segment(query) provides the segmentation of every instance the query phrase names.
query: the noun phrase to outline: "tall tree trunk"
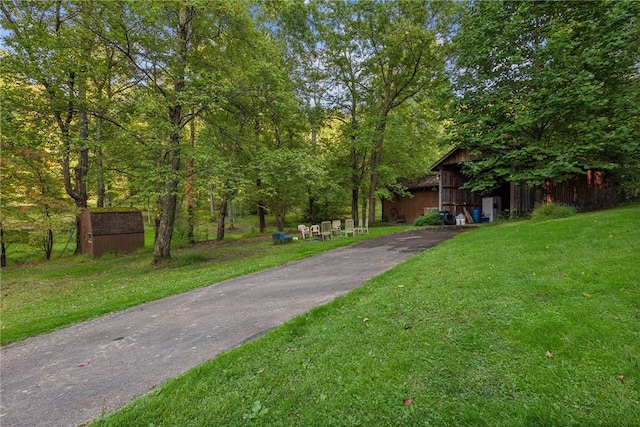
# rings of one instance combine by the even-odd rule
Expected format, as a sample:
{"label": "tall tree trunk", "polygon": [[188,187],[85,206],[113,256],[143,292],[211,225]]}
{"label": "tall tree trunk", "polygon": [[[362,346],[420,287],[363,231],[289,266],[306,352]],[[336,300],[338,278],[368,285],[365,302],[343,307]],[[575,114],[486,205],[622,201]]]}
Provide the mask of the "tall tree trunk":
{"label": "tall tree trunk", "polygon": [[[315,203],[316,199],[314,195],[314,190],[311,188],[309,188],[309,217],[312,224],[316,224],[315,207]],[[317,150],[317,145],[318,131],[314,127],[311,131],[311,138],[312,152],[315,158]]]}
{"label": "tall tree trunk", "polygon": [[[178,182],[177,173],[179,170],[180,162],[179,136],[176,132],[172,132],[172,144],[175,148],[171,150],[167,153],[168,163],[170,167],[169,177],[167,175],[164,189],[164,193],[160,199],[161,210],[158,218],[157,225],[153,264],[158,264],[171,258],[170,252],[170,248],[177,209],[177,198]],[[174,114],[178,114],[178,112],[174,110]]]}
{"label": "tall tree trunk", "polygon": [[354,218],[354,223],[357,224],[358,223],[359,213],[359,209],[358,205],[359,201],[359,189],[357,188],[352,188],[351,203],[351,216],[353,220]]}
{"label": "tall tree trunk", "polygon": [[[86,209],[88,207],[87,200],[88,199],[84,183],[83,168],[79,167],[75,167],[76,185],[71,184],[70,161],[69,162],[70,153],[69,142],[70,137],[67,133],[67,138],[62,137],[64,142],[65,138],[68,142],[64,143],[63,166],[63,175],[65,187],[67,194],[71,196],[77,208],[79,209],[76,215],[76,246],[74,254],[79,254],[81,249],[81,217],[82,209]],[[88,155],[86,150],[80,150],[79,154],[80,160],[85,156],[88,162]]]}
{"label": "tall tree trunk", "polygon": [[358,148],[358,110],[356,100],[358,96],[356,91],[352,88],[351,92],[352,103],[350,109],[350,140],[351,146],[350,150],[351,160],[351,176],[350,180],[351,188],[351,216],[357,225],[359,217],[359,209],[360,189],[366,168],[366,154],[362,159],[362,165],[360,161],[361,154]]}
{"label": "tall tree trunk", "polygon": [[[266,219],[265,217],[266,213],[264,207],[264,205],[262,201],[258,201],[259,228],[261,233],[267,232],[266,231]],[[258,190],[261,186],[261,181],[258,177],[257,184]]]}
{"label": "tall tree trunk", "polygon": [[186,202],[187,210],[187,224],[188,228],[187,233],[187,239],[190,245],[196,243],[195,234],[195,230],[196,220],[193,201],[193,188],[189,187],[188,189],[185,189],[187,198]]}
{"label": "tall tree trunk", "polygon": [[[85,70],[82,70],[78,80],[78,96],[79,100],[78,111],[79,134],[78,160],[74,169],[75,177],[75,193],[77,194],[76,205],[80,208],[88,208],[88,198],[86,181],[86,177],[88,173],[89,155],[89,125],[86,102],[86,81]],[[81,251],[80,212],[77,217],[76,248],[74,254],[80,254]]]}
{"label": "tall tree trunk", "polygon": [[[54,83],[46,78],[42,78],[41,82],[45,88],[52,105],[54,105],[54,117],[61,133],[62,149],[62,166],[63,182],[66,193],[73,199],[76,206],[79,210],[86,208],[88,198],[85,181],[88,170],[88,122],[86,102],[86,70],[80,69],[80,74],[73,70],[68,70],[68,76],[69,96],[66,102],[66,108],[62,108],[62,101]],[[77,111],[78,116],[79,130],[79,144],[75,149],[74,155],[77,155],[77,163],[74,169],[74,179],[72,180],[71,172],[72,142],[70,127]],[[76,245],[75,254],[79,254],[81,249],[81,235],[80,231],[81,215],[80,211],[76,214]],[[55,32],[60,31],[63,23],[63,6],[58,2],[55,13],[56,25]],[[77,89],[78,99],[74,98],[73,94]]]}
{"label": "tall tree trunk", "polygon": [[316,224],[315,209],[315,198],[312,196],[310,196],[309,199],[309,212],[311,224]]}
{"label": "tall tree trunk", "polygon": [[219,207],[220,211],[218,221],[217,230],[216,241],[221,242],[223,241],[225,234],[225,226],[226,218],[228,210],[228,201],[229,197],[225,191]]}
{"label": "tall tree trunk", "polygon": [[[359,192],[360,182],[360,178],[358,157],[358,153],[355,147],[355,141],[353,141],[351,151],[351,185],[352,189],[351,194],[351,216],[357,225],[358,217]],[[355,140],[355,135],[351,138]]]}
{"label": "tall tree trunk", "polygon": [[0,267],[5,267],[7,266],[6,245],[5,246],[4,231],[2,221],[0,221]]}
{"label": "tall tree trunk", "polygon": [[214,189],[213,185],[209,185],[209,198],[210,218],[210,222],[214,222],[216,221],[215,214],[215,198]]}
{"label": "tall tree trunk", "polygon": [[161,198],[161,210],[159,218],[154,251],[153,265],[158,264],[171,258],[170,248],[177,208],[177,194],[179,183],[179,174],[181,161],[180,138],[180,133],[183,117],[181,96],[185,89],[186,81],[185,74],[187,58],[187,51],[188,41],[191,35],[191,23],[193,15],[193,9],[183,4],[180,9],[178,16],[177,41],[177,47],[174,57],[177,72],[174,76],[174,85],[173,90],[174,104],[169,108],[168,115],[171,126],[167,151],[164,155],[164,164],[167,168],[167,174],[165,178],[164,192]]}
{"label": "tall tree trunk", "polygon": [[104,208],[106,195],[103,162],[103,156],[101,147],[102,141],[101,142],[102,132],[102,124],[103,120],[100,114],[96,122],[95,138],[96,142],[95,155],[96,180],[97,192],[97,208]]}
{"label": "tall tree trunk", "polygon": [[375,128],[375,142],[371,157],[371,173],[369,193],[369,204],[368,221],[369,225],[374,224],[376,212],[376,196],[375,194],[377,189],[379,177],[379,167],[382,162],[382,152],[384,140],[384,134],[386,127],[386,119],[387,111],[383,116],[379,124]]}
{"label": "tall tree trunk", "polygon": [[[87,170],[88,158],[88,149],[79,147],[77,151],[78,157],[78,165],[74,168],[75,174],[75,180],[72,181],[71,172],[71,144],[70,125],[75,115],[76,107],[74,101],[69,99],[66,111],[61,109],[54,111],[54,116],[61,134],[62,146],[62,166],[63,182],[66,193],[73,199],[76,207],[82,209],[87,207],[87,198],[86,187],[84,181]],[[76,214],[76,245],[75,254],[79,253],[81,235],[80,231],[81,211]],[[70,71],[69,76],[70,86],[74,89],[76,73]],[[88,131],[88,127],[82,125],[81,121],[80,139]],[[57,103],[56,94],[54,90],[49,90],[50,97],[52,101]],[[51,88],[45,81],[45,87]],[[86,125],[86,110],[84,116]],[[83,145],[86,148],[86,139]]]}
{"label": "tall tree trunk", "polygon": [[43,238],[43,246],[45,253],[45,257],[47,261],[51,259],[51,257],[53,246],[54,240],[53,233],[51,229],[52,228],[48,228],[45,233],[45,235]]}
{"label": "tall tree trunk", "polygon": [[266,213],[262,201],[259,201],[258,204],[259,223],[260,231],[261,233],[265,233],[267,231],[266,228]]}
{"label": "tall tree trunk", "polygon": [[277,231],[283,231],[284,227],[286,212],[286,201],[281,203],[279,198],[276,198],[275,213],[276,225]]}
{"label": "tall tree trunk", "polygon": [[[49,204],[45,203],[43,217],[46,230],[43,239],[43,248],[45,252],[45,258],[47,261],[51,259],[51,256],[53,248],[54,239],[53,232],[51,226],[51,217]],[[40,191],[42,196],[45,197],[47,196],[47,186],[43,178],[41,176],[40,181]],[[76,229],[80,231],[80,228]],[[78,231],[76,234],[80,234]]]}
{"label": "tall tree trunk", "polygon": [[[194,158],[190,157],[187,162],[187,176],[185,188],[185,201],[187,209],[188,235],[188,241],[191,245],[195,243],[195,234],[194,230],[196,221],[194,209],[194,199],[193,195],[194,189]],[[190,136],[190,146],[193,150],[195,146],[195,121],[193,118],[195,111],[193,107],[191,109]]]}
{"label": "tall tree trunk", "polygon": [[102,149],[99,145],[95,150],[95,158],[96,171],[97,183],[96,181],[97,189],[97,208],[104,208],[105,206],[106,194],[104,174]]}
{"label": "tall tree trunk", "polygon": [[[106,117],[108,112],[106,107],[99,107],[96,121],[95,138],[96,147],[95,152],[96,181],[97,191],[97,207],[102,208],[112,205],[111,197],[107,200],[106,190],[107,186],[105,179],[102,148],[103,142],[103,131],[104,117]],[[106,59],[106,69],[108,73],[107,77],[94,83],[96,84],[96,92],[99,96],[98,105],[105,101],[109,102],[113,101],[113,96],[111,76],[113,76],[113,68],[115,64],[114,59],[115,49],[108,49]]]}

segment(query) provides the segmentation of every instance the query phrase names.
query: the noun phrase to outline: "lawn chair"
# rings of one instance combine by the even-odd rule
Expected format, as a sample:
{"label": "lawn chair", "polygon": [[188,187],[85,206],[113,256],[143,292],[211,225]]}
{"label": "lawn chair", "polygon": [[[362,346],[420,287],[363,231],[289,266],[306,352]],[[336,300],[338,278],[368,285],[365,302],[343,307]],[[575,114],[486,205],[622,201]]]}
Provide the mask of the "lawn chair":
{"label": "lawn chair", "polygon": [[355,236],[354,220],[352,219],[346,219],[345,222],[345,227],[343,231],[342,229],[342,234],[346,235],[345,236],[345,237],[349,236],[350,233],[352,235],[350,236]]}
{"label": "lawn chair", "polygon": [[368,225],[368,221],[364,220],[364,227],[363,224],[363,220],[361,217],[358,221],[358,227],[355,228],[355,234],[369,234]]}
{"label": "lawn chair", "polygon": [[303,224],[298,225],[298,227],[302,240],[304,240],[307,238],[311,239],[311,232],[310,228]]}
{"label": "lawn chair", "polygon": [[320,237],[321,235],[320,226],[316,224],[310,226],[310,236],[312,239],[314,235],[318,236]]}
{"label": "lawn chair", "polygon": [[323,241],[327,238],[331,239],[332,235],[332,222],[330,221],[322,221],[320,227],[320,236]]}
{"label": "lawn chair", "polygon": [[272,233],[272,238],[273,244],[281,244],[290,243],[292,240],[292,236],[286,236],[284,232],[279,232],[275,233]]}
{"label": "lawn chair", "polygon": [[340,236],[341,232],[341,220],[333,220],[331,223],[331,233],[332,237],[334,235]]}

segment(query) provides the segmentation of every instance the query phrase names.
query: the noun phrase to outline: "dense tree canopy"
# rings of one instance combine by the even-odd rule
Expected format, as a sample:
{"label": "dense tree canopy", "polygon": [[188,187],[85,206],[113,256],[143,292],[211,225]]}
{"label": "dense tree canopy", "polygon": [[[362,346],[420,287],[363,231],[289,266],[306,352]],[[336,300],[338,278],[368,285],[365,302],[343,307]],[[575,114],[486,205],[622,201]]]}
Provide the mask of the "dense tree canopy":
{"label": "dense tree canopy", "polygon": [[[316,124],[319,117],[340,121],[339,131],[344,151],[340,170],[334,176],[344,181],[351,191],[352,217],[358,219],[360,194],[367,194],[363,211],[368,210],[368,221],[374,222],[376,201],[381,192],[399,176],[419,173],[414,167],[415,163],[402,161],[404,153],[409,153],[412,159],[426,159],[435,140],[433,133],[423,141],[422,149],[412,150],[412,141],[403,137],[394,137],[422,129],[425,136],[436,126],[423,126],[424,122],[410,115],[436,106],[436,94],[446,83],[444,68],[452,19],[458,6],[452,2],[430,1],[402,1],[386,2],[365,0],[356,2],[333,0],[329,1],[293,2],[280,7],[275,20],[279,34],[287,42],[295,64],[296,77],[305,85],[303,92],[312,113],[320,106],[327,113],[312,115]],[[417,108],[400,108],[412,103],[421,105]],[[422,163],[421,173],[427,168]]]}
{"label": "dense tree canopy", "polygon": [[[185,175],[185,163],[182,158],[188,135],[188,125],[207,112],[223,108],[229,98],[238,96],[243,87],[229,87],[230,75],[265,72],[258,77],[266,81],[273,72],[257,61],[264,35],[256,31],[248,10],[248,2],[189,2],[177,1],[119,3],[113,2],[2,2],[3,25],[10,33],[4,40],[10,54],[4,64],[8,76],[27,84],[39,86],[47,102],[41,112],[50,114],[59,128],[60,155],[65,189],[79,208],[87,207],[91,194],[87,186],[91,176],[95,176],[98,200],[104,192],[104,161],[110,153],[119,163],[109,162],[113,170],[125,172],[119,178],[127,181],[117,196],[124,201],[132,194],[143,199],[153,199],[157,215],[156,226],[155,263],[170,257],[170,245]],[[105,138],[106,130],[111,130],[109,142]]]}
{"label": "dense tree canopy", "polygon": [[621,181],[638,181],[640,126],[639,118],[640,26],[640,3],[608,1],[588,2],[529,2],[494,1],[490,2],[473,2],[456,38],[454,85],[458,99],[452,119],[455,142],[482,154],[482,160],[467,163],[466,168],[472,190],[488,191],[506,181],[532,186],[551,180],[560,181],[591,169],[606,171]]}
{"label": "dense tree canopy", "polygon": [[[34,225],[39,240],[50,246],[51,230],[70,227],[61,212],[77,217],[82,207],[138,206],[156,218],[155,263],[168,259],[176,225],[186,218],[188,241],[194,241],[195,210],[208,210],[219,222],[218,239],[223,239],[228,207],[247,206],[259,213],[259,230],[266,231],[265,215],[272,215],[279,230],[292,212],[318,222],[351,205],[351,217],[376,220],[375,204],[398,179],[422,176],[447,146],[441,142],[445,122],[450,141],[483,153],[483,160],[466,165],[473,190],[486,191],[507,180],[533,186],[547,179],[560,180],[589,169],[603,170],[620,183],[640,182],[639,125],[639,2],[487,2],[344,0],[174,0],[131,2],[57,0],[44,2],[5,0],[0,5],[2,36],[2,189],[0,231]],[[442,120],[449,105],[454,105],[455,113]]]}

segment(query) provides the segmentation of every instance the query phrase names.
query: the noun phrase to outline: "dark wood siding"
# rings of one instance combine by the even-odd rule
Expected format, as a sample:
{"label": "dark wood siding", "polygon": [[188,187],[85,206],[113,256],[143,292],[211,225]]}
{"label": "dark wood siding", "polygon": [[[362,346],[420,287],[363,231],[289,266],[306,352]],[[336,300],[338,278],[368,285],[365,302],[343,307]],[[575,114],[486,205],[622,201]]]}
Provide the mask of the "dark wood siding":
{"label": "dark wood siding", "polygon": [[539,187],[530,188],[525,186],[518,186],[514,184],[510,184],[511,191],[508,204],[503,204],[503,209],[508,209],[514,213],[519,215],[528,213],[532,211],[537,201],[541,200],[541,188]]}
{"label": "dark wood siding", "polygon": [[457,165],[443,166],[440,170],[440,187],[441,207],[442,211],[448,211],[455,215],[463,213],[465,206],[468,210],[481,207],[482,199],[480,195],[469,190],[460,188],[464,185],[464,176],[461,171],[461,167]]}
{"label": "dark wood siding", "polygon": [[128,252],[144,246],[144,233],[127,233],[129,234],[93,236],[93,257],[99,257],[105,253],[111,251],[117,251]]}
{"label": "dark wood siding", "polygon": [[456,147],[444,156],[437,162],[431,166],[430,171],[435,172],[439,171],[444,166],[458,165],[463,162],[475,160],[481,156],[476,155],[472,155],[468,150],[460,147]]}
{"label": "dark wood siding", "polygon": [[615,189],[608,186],[603,173],[598,171],[589,171],[585,174],[578,174],[572,179],[564,181],[560,183],[552,182],[548,182],[542,187],[543,200],[538,201],[552,202],[570,205],[575,207],[580,210],[589,210],[612,206],[616,203],[616,198]]}
{"label": "dark wood siding", "polygon": [[395,221],[397,217],[403,218],[407,223],[412,224],[419,216],[423,215],[430,209],[438,209],[438,203],[439,201],[437,187],[425,189],[411,189],[412,197],[397,196],[390,200],[383,200],[382,207],[382,215],[389,221]]}
{"label": "dark wood siding", "polygon": [[109,251],[130,251],[144,246],[144,226],[141,211],[101,211],[93,212],[89,210],[85,210],[82,214],[81,219],[81,253],[88,254],[94,257],[98,257]]}

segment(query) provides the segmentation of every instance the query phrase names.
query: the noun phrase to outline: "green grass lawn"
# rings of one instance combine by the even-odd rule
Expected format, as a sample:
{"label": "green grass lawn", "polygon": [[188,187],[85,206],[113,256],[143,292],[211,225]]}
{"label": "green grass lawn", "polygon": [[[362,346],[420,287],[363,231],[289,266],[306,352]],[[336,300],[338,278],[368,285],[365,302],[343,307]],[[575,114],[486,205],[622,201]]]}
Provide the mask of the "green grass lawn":
{"label": "green grass lawn", "polygon": [[485,227],[461,235],[416,256],[339,299],[292,320],[255,341],[224,354],[153,391],[128,406],[97,421],[95,425],[131,426],[330,425],[379,426],[638,426],[640,414],[640,208],[636,206],[585,214],[557,220],[517,222]]}
{"label": "green grass lawn", "polygon": [[92,259],[85,256],[76,256],[5,269],[1,272],[0,329],[0,341],[2,345],[150,301],[278,265],[361,240],[385,234],[406,230],[408,226],[371,227],[369,235],[345,238],[322,242],[309,242],[295,241],[286,245],[273,245],[270,235],[250,239],[225,241],[221,244],[210,242],[173,250],[173,260],[160,268],[151,268],[153,233],[147,233],[147,245],[140,253],[124,256],[106,255],[98,259]]}

